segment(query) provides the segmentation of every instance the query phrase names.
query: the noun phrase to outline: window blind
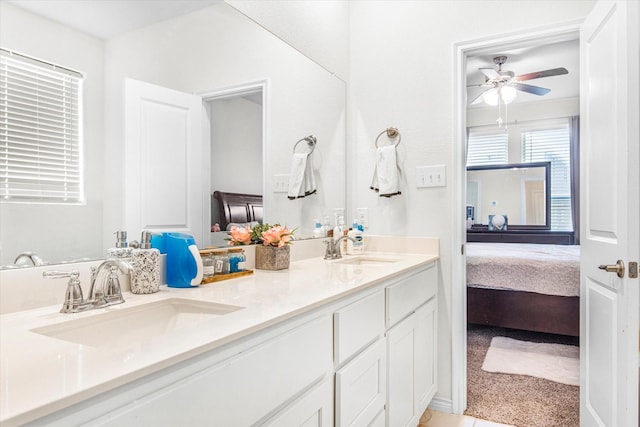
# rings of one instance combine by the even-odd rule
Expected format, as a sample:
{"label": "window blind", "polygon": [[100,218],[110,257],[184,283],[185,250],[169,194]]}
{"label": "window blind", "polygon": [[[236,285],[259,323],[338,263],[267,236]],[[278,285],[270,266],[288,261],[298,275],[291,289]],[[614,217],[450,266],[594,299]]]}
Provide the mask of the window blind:
{"label": "window blind", "polygon": [[546,161],[551,162],[551,229],[561,231],[573,231],[571,211],[570,131],[568,125],[547,129],[535,130],[523,132],[521,137],[522,143],[522,163]]}
{"label": "window blind", "polygon": [[508,164],[508,136],[506,132],[494,133],[478,133],[470,132],[468,140],[467,159],[467,166],[476,166],[487,165]]}
{"label": "window blind", "polygon": [[51,203],[78,203],[83,201],[83,186],[81,124],[81,96],[83,79],[82,74],[3,50],[0,53],[0,201],[25,201]]}

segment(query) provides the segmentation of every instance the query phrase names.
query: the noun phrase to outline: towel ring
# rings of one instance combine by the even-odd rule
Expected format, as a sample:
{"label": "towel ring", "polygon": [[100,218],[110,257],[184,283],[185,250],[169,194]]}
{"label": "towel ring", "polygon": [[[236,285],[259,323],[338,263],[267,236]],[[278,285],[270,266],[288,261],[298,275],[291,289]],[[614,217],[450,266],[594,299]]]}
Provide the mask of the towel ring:
{"label": "towel ring", "polygon": [[378,148],[378,141],[381,136],[386,133],[386,134],[389,139],[393,139],[397,138],[398,139],[394,146],[396,147],[400,144],[401,140],[401,136],[400,133],[397,128],[392,127],[388,127],[390,128],[384,130],[379,134],[378,135],[375,141],[375,147]]}
{"label": "towel ring", "polygon": [[309,155],[312,154],[315,149],[316,143],[317,143],[317,139],[312,134],[308,136],[301,139],[296,142],[293,148],[293,153],[295,153],[298,145],[299,144],[304,141],[311,147],[310,150]]}

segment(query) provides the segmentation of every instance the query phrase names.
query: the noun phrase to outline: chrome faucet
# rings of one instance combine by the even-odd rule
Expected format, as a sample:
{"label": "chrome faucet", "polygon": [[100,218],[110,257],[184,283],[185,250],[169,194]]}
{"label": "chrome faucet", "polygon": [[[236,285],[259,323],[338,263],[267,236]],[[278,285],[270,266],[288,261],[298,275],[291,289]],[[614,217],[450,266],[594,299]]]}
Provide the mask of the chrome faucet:
{"label": "chrome faucet", "polygon": [[[94,306],[105,306],[117,304],[124,302],[117,273],[118,268],[123,274],[129,274],[132,281],[135,274],[135,269],[127,262],[121,259],[111,258],[104,261],[97,267],[91,267],[91,284],[89,294],[89,301],[93,301]],[[108,277],[100,282],[100,274],[105,267],[109,269]]]}
{"label": "chrome faucet", "polygon": [[[19,254],[14,261],[15,265],[29,265],[40,266],[45,264],[43,260],[34,252],[25,251]],[[27,260],[27,264],[25,264],[23,260]]]}
{"label": "chrome faucet", "polygon": [[352,237],[345,235],[343,235],[336,239],[330,234],[329,239],[324,241],[326,246],[324,259],[327,260],[339,259],[342,258],[341,251],[340,247],[343,240],[348,239],[354,242],[358,241]]}
{"label": "chrome faucet", "polygon": [[[117,273],[118,269],[133,278],[135,274],[133,267],[125,261],[117,259],[107,259],[100,264],[97,268],[93,267],[91,269],[92,273],[90,290],[88,299],[84,299],[79,276],[79,272],[74,270],[70,272],[53,270],[43,272],[43,278],[69,278],[61,313],[75,313],[97,308],[100,308],[125,302],[122,293]],[[99,280],[102,270],[109,268],[109,273],[106,279]]]}

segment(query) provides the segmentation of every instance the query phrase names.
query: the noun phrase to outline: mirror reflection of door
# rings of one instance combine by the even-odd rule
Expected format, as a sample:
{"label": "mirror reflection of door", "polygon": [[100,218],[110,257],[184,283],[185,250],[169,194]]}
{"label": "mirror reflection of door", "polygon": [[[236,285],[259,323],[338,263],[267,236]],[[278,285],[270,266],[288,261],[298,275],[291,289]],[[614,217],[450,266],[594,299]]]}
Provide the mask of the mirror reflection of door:
{"label": "mirror reflection of door", "polygon": [[544,180],[523,180],[524,189],[523,193],[524,201],[524,217],[522,223],[532,225],[545,225],[545,217],[546,213],[545,202],[545,185]]}

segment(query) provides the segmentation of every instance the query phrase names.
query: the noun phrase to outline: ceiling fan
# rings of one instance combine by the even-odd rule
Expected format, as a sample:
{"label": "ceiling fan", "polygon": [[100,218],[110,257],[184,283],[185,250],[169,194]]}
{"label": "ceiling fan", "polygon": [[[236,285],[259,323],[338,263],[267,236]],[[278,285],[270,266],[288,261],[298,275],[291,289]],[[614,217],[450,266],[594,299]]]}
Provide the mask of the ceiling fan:
{"label": "ceiling fan", "polygon": [[506,105],[515,98],[516,90],[518,90],[540,96],[550,93],[550,89],[522,83],[524,81],[553,76],[568,74],[568,70],[564,68],[557,68],[534,72],[517,76],[516,77],[514,71],[502,70],[502,66],[507,60],[507,56],[497,56],[493,58],[493,62],[498,66],[497,70],[493,68],[479,68],[479,71],[483,73],[485,77],[485,82],[481,84],[471,85],[467,87],[481,87],[485,88],[471,103],[471,105],[477,104],[483,101],[491,105],[497,105],[500,98]]}

